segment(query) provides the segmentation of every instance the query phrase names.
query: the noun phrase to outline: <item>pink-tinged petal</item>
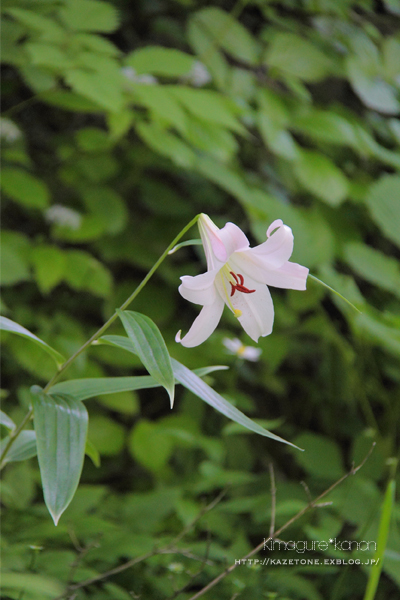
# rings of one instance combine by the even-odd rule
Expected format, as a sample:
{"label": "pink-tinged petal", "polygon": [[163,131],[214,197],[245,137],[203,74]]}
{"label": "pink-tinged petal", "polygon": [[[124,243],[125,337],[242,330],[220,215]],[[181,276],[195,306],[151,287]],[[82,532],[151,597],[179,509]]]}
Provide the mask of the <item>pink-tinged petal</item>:
{"label": "pink-tinged petal", "polygon": [[223,300],[217,295],[215,302],[210,305],[204,306],[200,313],[193,323],[188,333],[181,339],[179,331],[175,339],[175,340],[186,347],[194,347],[199,345],[205,341],[215,330],[220,320],[224,306]]}
{"label": "pink-tinged petal", "polygon": [[284,289],[302,290],[301,291],[306,290],[306,281],[309,273],[309,269],[296,263],[287,262],[277,270],[272,270],[265,274],[265,281],[267,285]]}
{"label": "pink-tinged petal", "polygon": [[245,293],[237,292],[232,296],[231,300],[235,310],[240,310],[242,314],[237,318],[248,335],[257,343],[259,337],[264,337],[268,335],[272,332],[274,317],[274,309],[271,296],[267,286],[248,278],[245,282],[249,289],[256,290],[252,293]]}
{"label": "pink-tinged petal", "polygon": [[225,247],[220,237],[220,230],[206,214],[202,213],[199,218],[198,223],[201,238],[207,262],[207,266],[209,270],[221,267],[223,263],[225,263],[227,259],[227,255]]}
{"label": "pink-tinged petal", "polygon": [[234,224],[229,221],[219,232],[219,236],[224,245],[227,255],[228,260],[229,256],[235,252],[243,250],[249,248],[249,242],[246,236],[240,228]]}
{"label": "pink-tinged petal", "polygon": [[278,268],[271,268],[262,258],[253,255],[248,252],[237,253],[230,260],[230,264],[234,269],[236,273],[240,273],[246,278],[251,278],[266,285],[285,289],[306,290],[306,281],[309,270],[306,268],[296,263],[286,262]]}
{"label": "pink-tinged petal", "polygon": [[215,301],[216,295],[214,284],[215,277],[218,272],[216,269],[194,277],[190,276],[185,276],[181,277],[182,284],[179,286],[178,290],[182,297],[191,302],[202,305],[210,305]]}
{"label": "pink-tinged petal", "polygon": [[[267,233],[267,241],[251,249],[246,250],[244,251],[263,261],[263,263],[266,267],[273,268],[278,268],[287,261],[288,261],[293,251],[293,246],[294,242],[293,235],[291,228],[283,224],[281,220],[276,220],[269,226]],[[271,235],[271,232],[275,230],[276,231]]]}

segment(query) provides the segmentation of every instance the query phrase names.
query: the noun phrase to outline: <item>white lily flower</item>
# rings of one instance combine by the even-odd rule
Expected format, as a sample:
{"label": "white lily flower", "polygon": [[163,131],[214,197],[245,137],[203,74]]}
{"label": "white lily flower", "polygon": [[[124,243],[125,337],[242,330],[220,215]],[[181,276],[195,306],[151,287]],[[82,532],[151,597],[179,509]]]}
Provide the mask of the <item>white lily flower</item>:
{"label": "white lily flower", "polygon": [[289,262],[293,249],[293,235],[291,229],[280,220],[274,221],[267,230],[267,241],[251,249],[248,239],[239,227],[229,222],[220,230],[207,215],[202,214],[199,219],[199,228],[207,262],[207,273],[195,276],[182,276],[179,291],[184,298],[203,307],[188,333],[181,340],[181,331],[178,332],[175,339],[186,347],[194,347],[202,343],[213,333],[219,322],[225,304],[231,310],[249,336],[256,342],[261,337],[269,335],[272,331],[274,316],[274,310],[271,296],[267,286],[299,290],[305,290],[308,269],[298,264]]}
{"label": "white lily flower", "polygon": [[257,362],[262,352],[261,348],[257,348],[252,346],[246,346],[237,338],[229,339],[231,338],[224,338],[222,341],[223,344],[228,351],[230,353],[237,356],[239,358],[253,362]]}

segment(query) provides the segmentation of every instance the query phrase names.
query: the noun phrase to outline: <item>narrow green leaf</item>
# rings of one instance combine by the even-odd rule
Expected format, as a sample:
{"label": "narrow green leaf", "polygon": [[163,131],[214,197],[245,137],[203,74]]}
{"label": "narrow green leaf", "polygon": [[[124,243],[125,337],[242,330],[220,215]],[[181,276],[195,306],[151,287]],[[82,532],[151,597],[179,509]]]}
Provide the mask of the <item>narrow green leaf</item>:
{"label": "narrow green leaf", "polygon": [[372,569],[371,568],[367,586],[364,597],[364,600],[374,600],[378,585],[383,564],[383,559],[387,544],[389,533],[391,520],[395,499],[395,495],[396,483],[394,479],[389,482],[386,490],[382,507],[382,512],[379,526],[377,542],[377,549],[373,560],[376,561]]}
{"label": "narrow green leaf", "polygon": [[4,572],[2,575],[2,588],[5,594],[9,591],[19,592],[19,596],[11,596],[22,598],[24,593],[29,593],[29,598],[42,598],[46,597],[53,598],[62,595],[64,590],[62,584],[56,580],[36,574],[19,572]]}
{"label": "narrow green leaf", "polygon": [[[69,394],[73,396],[75,400],[82,401],[97,396],[122,392],[159,387],[162,385],[150,376],[137,376],[135,377],[94,378],[77,379],[56,384],[51,389],[52,394],[56,393]],[[228,367],[218,365],[193,370],[200,378],[215,371],[228,369]],[[106,336],[112,338],[116,338],[120,337],[128,342],[130,349],[119,343],[111,344],[121,347],[134,353],[133,347],[129,339],[121,336]]]}
{"label": "narrow green leaf", "polygon": [[78,379],[55,384],[51,389],[51,393],[63,393],[71,394],[77,400],[81,401],[93,397],[106,394],[158,387],[161,385],[151,376],[138,376],[136,377],[95,378]]}
{"label": "narrow green leaf", "polygon": [[192,239],[180,243],[173,247],[168,253],[169,255],[173,254],[182,247],[196,245],[202,245],[202,243],[201,239]]}
{"label": "narrow green leaf", "polygon": [[10,430],[14,430],[16,427],[15,423],[12,420],[7,414],[0,410],[0,424],[5,426],[6,428]]}
{"label": "narrow green leaf", "polygon": [[24,328],[24,327],[5,317],[0,317],[0,330],[9,331],[16,334],[30,339],[37,344],[51,356],[56,362],[57,366],[61,366],[65,362],[65,358],[58,352],[42,340],[28,330]]}
{"label": "narrow green leaf", "polygon": [[88,423],[88,416],[85,406],[74,398],[66,394],[47,394],[37,386],[33,386],[31,390],[34,413],[34,421],[37,438],[38,457],[43,487],[45,502],[56,526],[60,517],[71,501],[78,485],[83,465]]}
{"label": "narrow green leaf", "polygon": [[229,418],[254,432],[264,436],[289,445],[299,449],[297,446],[270,432],[259,425],[246,416],[216,392],[196,375],[186,367],[174,359],[171,359],[174,374],[177,380],[185,387],[208,404]]}
{"label": "narrow green leaf", "polygon": [[93,463],[97,468],[100,467],[101,462],[100,455],[95,445],[88,439],[86,440],[85,453],[90,459],[91,459]]}
{"label": "narrow green leaf", "polygon": [[170,358],[166,345],[160,331],[151,319],[141,313],[130,311],[118,311],[117,312],[138,356],[152,377],[165,388],[168,393],[170,398],[171,408],[173,407],[175,381]]}
{"label": "narrow green leaf", "polygon": [[[36,441],[36,431],[28,430],[26,431],[22,431],[10,447],[6,456],[2,462],[2,464],[29,459],[37,454]],[[1,440],[0,447],[0,455],[2,454],[9,441],[9,436],[8,436]]]}

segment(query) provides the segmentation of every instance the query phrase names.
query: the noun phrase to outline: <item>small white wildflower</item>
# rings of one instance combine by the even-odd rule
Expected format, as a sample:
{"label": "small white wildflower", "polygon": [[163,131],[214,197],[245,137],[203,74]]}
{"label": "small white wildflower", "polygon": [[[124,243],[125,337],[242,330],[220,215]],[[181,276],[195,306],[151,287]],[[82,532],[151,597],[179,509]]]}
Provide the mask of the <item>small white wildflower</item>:
{"label": "small white wildflower", "polygon": [[57,204],[50,207],[45,213],[45,217],[48,222],[56,224],[69,229],[76,230],[80,228],[82,220],[82,216],[76,211],[67,207]]}
{"label": "small white wildflower", "polygon": [[197,87],[201,87],[205,85],[210,82],[212,78],[208,70],[204,64],[199,61],[195,61],[193,65],[191,70],[188,75],[187,78],[192,84]]}
{"label": "small white wildflower", "polygon": [[168,565],[168,568],[170,571],[178,574],[183,572],[184,568],[183,564],[178,562],[173,562]]}
{"label": "small white wildflower", "polygon": [[230,353],[233,354],[242,359],[254,362],[258,361],[262,351],[261,349],[256,347],[248,346],[243,345],[241,341],[237,338],[232,339],[224,338],[223,340],[223,344]]}
{"label": "small white wildflower", "polygon": [[158,83],[157,79],[153,75],[147,74],[138,75],[133,67],[127,66],[121,69],[123,76],[130,81],[134,83],[140,83],[149,85],[153,85]]}
{"label": "small white wildflower", "polygon": [[1,117],[0,120],[0,137],[10,143],[15,141],[21,138],[22,134],[19,128],[14,122],[7,118]]}

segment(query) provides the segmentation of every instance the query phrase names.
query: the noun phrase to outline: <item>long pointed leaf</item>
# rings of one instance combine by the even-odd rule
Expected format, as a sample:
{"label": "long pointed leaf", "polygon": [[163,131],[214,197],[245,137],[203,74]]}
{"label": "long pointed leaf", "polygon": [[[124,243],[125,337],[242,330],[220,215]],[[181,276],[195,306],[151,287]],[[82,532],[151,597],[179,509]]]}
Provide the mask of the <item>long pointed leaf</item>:
{"label": "long pointed leaf", "polygon": [[170,357],[165,343],[160,331],[151,319],[141,313],[130,311],[117,311],[128,336],[132,343],[138,356],[152,377],[165,388],[169,395],[170,399],[171,409],[173,406],[175,381],[172,369]]}
{"label": "long pointed leaf", "polygon": [[[153,388],[162,386],[152,376],[137,376],[135,377],[92,378],[77,379],[55,384],[51,389],[51,394],[56,393],[70,394],[77,400],[82,401],[97,396],[113,393]],[[218,370],[224,370],[229,367],[223,366],[211,366],[193,370],[200,377],[201,377]],[[121,336],[108,336],[116,338],[120,337],[128,342],[131,350],[133,353],[133,347],[129,339]],[[118,343],[112,345],[118,346]]]}
{"label": "long pointed leaf", "polygon": [[0,317],[0,330],[8,331],[21,336],[25,337],[29,339],[38,345],[52,357],[56,361],[57,366],[61,366],[65,362],[65,358],[57,351],[24,327],[5,317]]}
{"label": "long pointed leaf", "polygon": [[364,597],[364,600],[374,600],[378,586],[383,563],[384,554],[386,549],[390,528],[391,519],[395,501],[395,495],[396,483],[394,479],[389,481],[385,494],[382,506],[382,510],[378,533],[377,545],[377,549],[374,557],[375,563],[373,568],[371,568],[367,586]]}
{"label": "long pointed leaf", "polygon": [[64,394],[46,394],[39,386],[33,386],[31,390],[34,413],[34,421],[37,438],[37,447],[39,464],[43,487],[45,502],[56,526],[60,517],[71,501],[78,485],[83,465],[88,423],[88,415],[84,405],[71,396]]}
{"label": "long pointed leaf", "polygon": [[232,405],[209,386],[195,374],[186,367],[174,359],[171,359],[171,361],[175,377],[179,382],[201,399],[214,408],[229,418],[250,430],[264,436],[289,445],[299,449],[297,446],[270,432],[253,421]]}

